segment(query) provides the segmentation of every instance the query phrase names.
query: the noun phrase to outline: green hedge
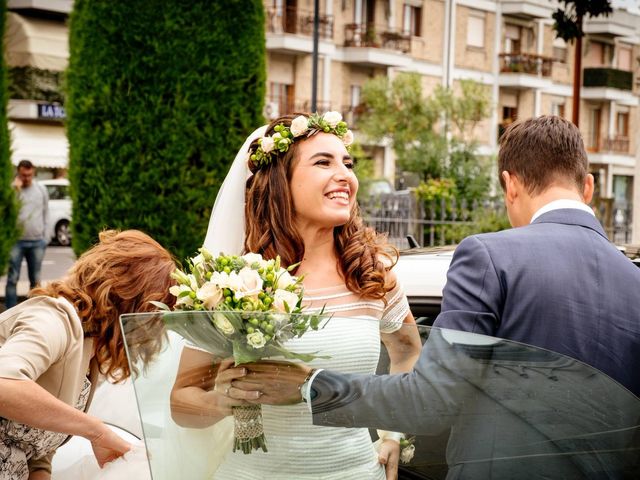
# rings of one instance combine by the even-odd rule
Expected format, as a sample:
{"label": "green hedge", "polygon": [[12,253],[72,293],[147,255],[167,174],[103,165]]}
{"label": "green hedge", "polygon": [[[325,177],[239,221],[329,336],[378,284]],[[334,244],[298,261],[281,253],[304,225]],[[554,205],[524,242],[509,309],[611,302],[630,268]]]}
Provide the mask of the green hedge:
{"label": "green hedge", "polygon": [[[265,46],[263,5],[261,0],[200,0],[125,2],[102,0],[76,0],[70,20],[70,64],[67,72],[66,105],[70,146],[70,175],[73,204],[73,248],[79,254],[96,241],[99,231],[107,227],[142,229],[150,234],[181,259],[193,253],[203,242],[216,193],[238,149],[251,131],[264,122],[262,112],[265,90]],[[229,205],[240,214],[242,205]]]}
{"label": "green hedge", "polygon": [[606,87],[615,88],[623,90],[632,90],[633,86],[633,74],[631,71],[627,71],[611,68],[585,68],[583,78],[583,87]]}
{"label": "green hedge", "polygon": [[[0,217],[2,221],[0,225],[0,274],[4,273],[8,265],[8,258],[10,250],[17,237],[16,223],[17,219],[17,208],[16,199],[11,185],[13,178],[13,168],[10,158],[10,140],[7,121],[7,103],[8,99],[7,80],[7,69],[4,58],[4,51],[0,48]],[[6,11],[7,5],[6,0],[0,0],[0,39],[4,38],[6,22]]]}

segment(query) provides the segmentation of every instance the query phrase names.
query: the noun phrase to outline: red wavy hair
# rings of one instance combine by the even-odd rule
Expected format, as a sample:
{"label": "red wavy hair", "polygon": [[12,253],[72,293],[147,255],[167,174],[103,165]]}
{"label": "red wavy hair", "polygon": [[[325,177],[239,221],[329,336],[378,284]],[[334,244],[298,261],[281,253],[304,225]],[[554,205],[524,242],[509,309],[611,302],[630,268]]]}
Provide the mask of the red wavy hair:
{"label": "red wavy hair", "polygon": [[[127,313],[151,312],[157,310],[149,301],[160,301],[171,307],[175,301],[175,297],[169,293],[169,288],[176,282],[169,277],[176,267],[176,262],[170,253],[148,235],[136,230],[117,231],[110,230],[99,233],[100,242],[78,258],[67,277],[31,291],[30,296],[45,295],[55,297],[64,297],[74,305],[82,322],[85,337],[95,337],[94,358],[97,362],[101,373],[115,381],[125,380],[131,374],[125,351],[124,342],[119,323],[119,315]],[[158,351],[162,343],[162,321],[159,315],[150,318],[154,325],[147,325],[156,336],[138,343],[131,348],[132,362],[140,358],[146,362]]]}
{"label": "red wavy hair", "polygon": [[[285,153],[280,153],[270,164],[257,168],[251,161],[248,166],[254,174],[247,180],[245,214],[245,251],[259,253],[266,258],[274,258],[279,255],[284,265],[291,265],[303,260],[305,250],[303,241],[294,224],[295,213],[289,185],[293,170],[298,160],[297,156],[298,146],[306,139],[297,139]],[[387,242],[386,236],[379,234],[373,229],[364,225],[357,203],[352,209],[349,221],[344,225],[333,228],[336,254],[339,260],[339,269],[349,290],[364,297],[385,300],[386,293],[395,287],[395,281],[389,281],[386,273],[397,263],[398,254],[397,249]],[[275,126],[281,124],[289,127],[293,119],[299,115],[310,115],[303,113],[283,116],[271,122],[268,127],[265,135],[273,135]],[[258,146],[257,139],[250,147],[250,152],[255,151]]]}

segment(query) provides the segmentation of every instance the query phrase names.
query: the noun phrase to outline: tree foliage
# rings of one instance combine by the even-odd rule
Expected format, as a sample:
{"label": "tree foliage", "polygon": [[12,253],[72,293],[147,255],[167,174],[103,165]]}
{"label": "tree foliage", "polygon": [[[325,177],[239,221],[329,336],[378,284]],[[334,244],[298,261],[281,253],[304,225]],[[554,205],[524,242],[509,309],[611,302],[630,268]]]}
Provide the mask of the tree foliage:
{"label": "tree foliage", "polygon": [[[4,50],[0,48],[0,216],[3,220],[0,224],[0,275],[7,269],[9,253],[17,237],[17,230],[16,226],[17,216],[17,205],[15,195],[12,187],[13,169],[10,158],[10,139],[7,120],[7,103],[8,99],[7,68],[4,58]],[[6,0],[0,0],[0,38],[4,38],[7,6]]]}
{"label": "tree foliage", "polygon": [[[99,231],[105,228],[136,228],[146,231],[180,258],[192,254],[203,242],[211,209],[218,189],[235,154],[247,135],[263,122],[262,109],[265,90],[265,46],[263,5],[261,0],[232,0],[220,1],[196,0],[128,2],[114,2],[103,0],[76,0],[70,21],[70,61],[67,77],[67,108],[74,224],[73,247],[78,254],[96,241]],[[240,211],[242,205],[230,206]]]}
{"label": "tree foliage", "polygon": [[490,101],[484,87],[472,81],[464,80],[460,82],[459,92],[438,85],[430,96],[424,95],[420,74],[403,73],[396,76],[392,81],[385,77],[378,77],[370,80],[363,87],[362,95],[366,110],[359,124],[365,134],[375,140],[390,139],[396,155],[398,167],[402,170],[417,173],[422,180],[449,178],[455,183],[456,193],[465,198],[472,199],[485,195],[489,185],[486,164],[476,153],[477,146],[473,138],[473,132],[479,122],[488,117],[490,112]]}
{"label": "tree foliage", "polygon": [[564,7],[558,8],[552,15],[554,22],[554,28],[556,32],[556,36],[568,42],[580,37],[584,36],[582,20],[586,17],[596,17],[602,15],[608,16],[612,11],[611,0],[560,0]]}

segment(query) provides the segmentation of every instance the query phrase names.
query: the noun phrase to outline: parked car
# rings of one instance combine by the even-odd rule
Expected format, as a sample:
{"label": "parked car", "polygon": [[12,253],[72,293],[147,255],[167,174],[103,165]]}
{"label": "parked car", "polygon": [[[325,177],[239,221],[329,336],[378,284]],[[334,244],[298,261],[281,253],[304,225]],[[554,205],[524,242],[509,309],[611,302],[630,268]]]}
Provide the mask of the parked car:
{"label": "parked car", "polygon": [[50,179],[38,182],[47,188],[49,196],[48,238],[60,245],[67,246],[71,244],[71,232],[70,227],[72,215],[72,205],[69,190],[69,181],[66,179]]}

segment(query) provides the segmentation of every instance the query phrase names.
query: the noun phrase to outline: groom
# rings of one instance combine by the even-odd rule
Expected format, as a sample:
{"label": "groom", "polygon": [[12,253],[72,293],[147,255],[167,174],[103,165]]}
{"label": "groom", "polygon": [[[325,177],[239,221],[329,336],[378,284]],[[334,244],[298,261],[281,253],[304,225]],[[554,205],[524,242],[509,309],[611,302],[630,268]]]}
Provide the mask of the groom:
{"label": "groom", "polygon": [[[529,344],[580,360],[564,371],[582,367],[581,361],[607,374],[636,395],[640,395],[640,270],[611,244],[589,206],[595,188],[580,132],[572,123],[556,116],[544,116],[511,125],[501,139],[498,163],[507,211],[513,230],[470,236],[456,248],[443,294],[442,311],[433,326],[488,335]],[[487,371],[451,346],[434,330],[411,374],[384,376],[347,375],[325,370],[313,372],[307,367],[277,378],[277,382],[261,383],[274,375],[257,366],[237,388],[262,392],[260,403],[289,403],[302,400],[297,389],[306,380],[301,389],[311,407],[315,425],[372,426],[424,434],[428,429],[454,425],[463,409],[478,409],[480,395],[467,379],[456,378],[457,370],[476,371],[475,376]],[[488,444],[495,441],[497,425],[477,426],[473,434],[458,425],[458,442],[450,441],[447,457],[451,466],[453,460],[462,478],[492,478],[478,466],[483,453],[470,464],[464,460],[469,452],[459,448],[461,439],[476,438],[475,449],[486,435]],[[528,429],[510,431],[512,444],[525,441],[533,432],[553,435],[533,421],[527,421]],[[499,406],[483,403],[485,409],[467,417],[468,422],[479,422],[497,409],[507,410],[504,399],[498,399]],[[621,389],[624,407],[619,407],[633,417],[637,412],[633,397]],[[546,400],[553,402],[564,395],[562,386],[567,384],[546,382],[559,390],[550,390]],[[593,391],[586,381],[571,383],[585,389],[577,401],[604,393]],[[583,417],[593,417],[607,399],[605,394],[598,407],[591,405]],[[536,386],[520,404],[542,395]],[[637,429],[637,418],[621,423]],[[445,352],[446,368],[435,352]],[[430,419],[420,427],[420,416]],[[612,392],[619,386],[612,382]],[[502,478],[509,478],[508,469]]]}

